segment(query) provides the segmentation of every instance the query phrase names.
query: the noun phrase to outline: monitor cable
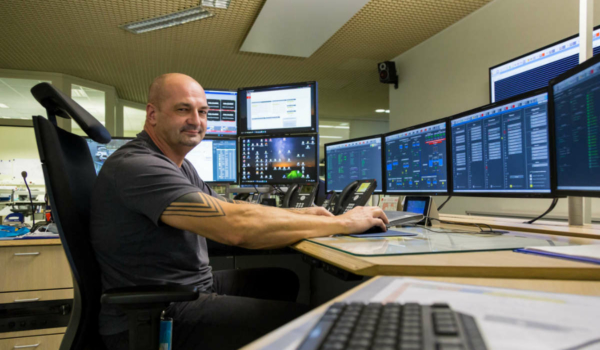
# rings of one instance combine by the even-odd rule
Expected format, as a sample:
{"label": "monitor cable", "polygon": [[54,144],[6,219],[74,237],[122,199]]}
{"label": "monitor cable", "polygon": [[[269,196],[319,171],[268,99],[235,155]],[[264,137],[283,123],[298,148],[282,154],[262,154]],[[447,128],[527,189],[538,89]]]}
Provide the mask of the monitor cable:
{"label": "monitor cable", "polygon": [[23,178],[29,194],[30,203],[31,205],[32,215],[33,227],[35,227],[35,209],[33,204],[32,195],[26,179],[27,177],[27,172],[23,170],[21,174]]}
{"label": "monitor cable", "polygon": [[552,211],[554,209],[558,202],[559,198],[553,198],[553,200],[550,206],[544,213],[537,217],[529,221],[523,222],[527,224],[532,224],[536,221],[542,218]]}
{"label": "monitor cable", "polygon": [[441,210],[446,204],[447,203],[449,202],[452,197],[453,196],[448,196],[448,197],[443,203],[438,206],[437,210],[438,212],[441,211]]}

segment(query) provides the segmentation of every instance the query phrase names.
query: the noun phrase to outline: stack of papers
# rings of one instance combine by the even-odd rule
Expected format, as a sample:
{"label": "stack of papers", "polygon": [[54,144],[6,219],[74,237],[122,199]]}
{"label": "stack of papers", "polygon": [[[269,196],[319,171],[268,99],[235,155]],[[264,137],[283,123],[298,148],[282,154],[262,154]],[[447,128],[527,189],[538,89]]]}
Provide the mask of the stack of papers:
{"label": "stack of papers", "polygon": [[568,259],[585,262],[600,264],[600,245],[580,245],[576,246],[558,246],[536,247],[529,247],[515,250],[519,252],[537,254],[541,255]]}

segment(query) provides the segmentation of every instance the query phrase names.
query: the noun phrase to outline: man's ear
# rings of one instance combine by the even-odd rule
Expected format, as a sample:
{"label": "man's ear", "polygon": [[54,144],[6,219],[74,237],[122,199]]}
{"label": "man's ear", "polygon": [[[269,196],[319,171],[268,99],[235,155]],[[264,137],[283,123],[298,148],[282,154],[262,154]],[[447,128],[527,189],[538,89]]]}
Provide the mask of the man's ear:
{"label": "man's ear", "polygon": [[157,108],[152,103],[148,103],[146,107],[146,120],[150,125],[155,126],[157,123]]}

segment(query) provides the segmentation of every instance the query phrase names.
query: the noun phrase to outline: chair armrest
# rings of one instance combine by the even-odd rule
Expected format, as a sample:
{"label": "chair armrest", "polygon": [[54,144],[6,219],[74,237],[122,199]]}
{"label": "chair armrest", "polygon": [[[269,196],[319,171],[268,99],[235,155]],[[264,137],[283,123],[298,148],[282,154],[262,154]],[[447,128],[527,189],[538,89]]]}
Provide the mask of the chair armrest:
{"label": "chair armrest", "polygon": [[126,306],[124,305],[141,304],[166,303],[174,302],[191,301],[198,298],[199,292],[196,287],[189,286],[169,285],[149,285],[145,286],[126,287],[111,289],[104,292],[101,297],[101,303],[104,304]]}

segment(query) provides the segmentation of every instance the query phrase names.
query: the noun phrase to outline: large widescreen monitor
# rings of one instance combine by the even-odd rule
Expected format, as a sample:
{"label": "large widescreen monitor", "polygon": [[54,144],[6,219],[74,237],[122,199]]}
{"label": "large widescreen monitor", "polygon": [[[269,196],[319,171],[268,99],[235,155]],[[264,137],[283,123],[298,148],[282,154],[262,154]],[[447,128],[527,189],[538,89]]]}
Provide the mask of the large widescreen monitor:
{"label": "large widescreen monitor", "polygon": [[384,148],[385,170],[384,174],[385,192],[389,194],[393,193],[404,194],[426,194],[430,195],[447,194],[448,190],[448,165],[447,120],[443,119],[392,132],[384,136]]}
{"label": "large widescreen monitor", "polygon": [[205,89],[207,103],[209,107],[207,118],[208,120],[206,134],[208,136],[237,136],[237,117],[238,113],[237,104],[237,91],[215,90]]}
{"label": "large widescreen monitor", "polygon": [[89,149],[91,154],[96,172],[98,174],[105,160],[113,153],[122,146],[134,138],[128,138],[112,137],[111,141],[107,144],[98,143],[88,137],[85,137]]}
{"label": "large widescreen monitor", "polygon": [[[579,61],[579,35],[574,35],[568,38],[558,41],[543,48],[533,51],[495,66],[489,69],[490,83],[490,102],[496,102],[537,89],[547,87],[549,81],[577,65]],[[600,50],[600,27],[596,27],[593,32],[593,55],[599,54]]]}
{"label": "large widescreen monitor", "polygon": [[241,138],[240,156],[241,172],[240,184],[282,184],[297,183],[318,182],[318,134],[307,136],[266,137],[252,138]]}
{"label": "large widescreen monitor", "polygon": [[453,195],[493,196],[498,197],[526,197],[530,196],[547,197],[551,196],[551,170],[549,126],[547,89],[541,89],[506,101],[484,106],[452,117],[450,122],[452,140],[451,144],[453,187]]}
{"label": "large widescreen monitor", "polygon": [[202,142],[188,153],[185,158],[191,162],[202,180],[209,183],[237,183],[237,139],[205,139]]}
{"label": "large widescreen monitor", "polygon": [[297,133],[318,133],[318,119],[317,82],[305,82],[305,83],[284,84],[280,85],[246,88],[238,90],[239,112],[238,130],[240,135],[279,135]]}
{"label": "large widescreen monitor", "polygon": [[349,184],[356,180],[375,179],[378,183],[375,191],[381,193],[383,188],[382,173],[382,139],[380,135],[363,138],[355,139],[339,142],[329,143],[324,146],[325,155],[326,177],[326,191],[334,190],[340,192]]}
{"label": "large widescreen monitor", "polygon": [[600,191],[600,57],[595,57],[552,81],[550,86],[551,102],[550,108],[554,125],[555,159],[557,194],[562,195],[589,196],[600,197]]}

